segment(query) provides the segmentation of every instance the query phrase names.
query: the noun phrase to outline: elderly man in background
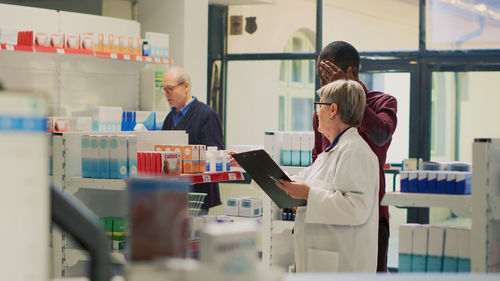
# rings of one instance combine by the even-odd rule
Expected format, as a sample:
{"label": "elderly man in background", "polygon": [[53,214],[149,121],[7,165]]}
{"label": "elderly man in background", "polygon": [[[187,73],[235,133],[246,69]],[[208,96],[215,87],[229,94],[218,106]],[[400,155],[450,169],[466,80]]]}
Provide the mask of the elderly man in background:
{"label": "elderly man in background", "polygon": [[[217,146],[219,150],[224,150],[224,145],[221,122],[215,111],[209,106],[197,100],[197,98],[191,95],[191,82],[190,77],[184,69],[179,67],[171,67],[165,74],[162,83],[162,88],[164,92],[171,109],[164,122],[162,130],[185,130],[189,137],[189,144],[196,145]],[[210,208],[221,204],[218,183],[193,184],[193,191],[207,193],[202,209],[201,214],[206,214]]]}

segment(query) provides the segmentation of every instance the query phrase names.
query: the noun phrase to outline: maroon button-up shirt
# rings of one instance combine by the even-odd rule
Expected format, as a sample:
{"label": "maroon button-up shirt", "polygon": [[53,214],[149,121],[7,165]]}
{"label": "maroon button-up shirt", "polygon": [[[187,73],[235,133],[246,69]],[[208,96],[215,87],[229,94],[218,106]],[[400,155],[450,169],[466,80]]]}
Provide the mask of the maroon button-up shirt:
{"label": "maroon button-up shirt", "polygon": [[[380,205],[381,200],[385,194],[385,178],[383,166],[386,160],[387,151],[392,140],[392,136],[396,128],[397,122],[397,100],[393,96],[377,91],[368,90],[365,85],[361,83],[366,95],[366,105],[362,122],[358,130],[359,133],[368,144],[376,155],[379,161],[379,218],[385,218],[389,221],[388,207]],[[316,111],[313,116],[313,128],[315,136],[315,144],[311,154],[314,162],[318,155],[323,152],[330,145],[330,141],[318,131],[319,121]]]}

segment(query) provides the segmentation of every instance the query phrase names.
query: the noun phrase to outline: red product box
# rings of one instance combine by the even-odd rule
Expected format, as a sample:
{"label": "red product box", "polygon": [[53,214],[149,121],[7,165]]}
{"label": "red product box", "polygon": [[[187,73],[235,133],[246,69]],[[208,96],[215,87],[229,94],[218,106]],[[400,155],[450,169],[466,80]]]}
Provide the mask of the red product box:
{"label": "red product box", "polygon": [[60,33],[52,33],[50,36],[50,44],[52,47],[59,48],[63,48],[64,46],[64,34]]}
{"label": "red product box", "polygon": [[35,46],[50,46],[50,37],[48,33],[44,32],[36,32],[34,38],[34,42],[33,42]]}
{"label": "red product box", "polygon": [[157,152],[155,152],[155,159],[156,171],[156,175],[159,176],[162,174],[162,160],[161,153]]}
{"label": "red product box", "polygon": [[147,175],[151,175],[152,173],[152,157],[152,153],[150,152],[145,152],[146,156],[146,163],[145,167],[146,169],[145,174]]}
{"label": "red product box", "polygon": [[71,48],[78,49],[80,45],[80,40],[79,35],[75,34],[66,34],[65,37],[65,47],[67,48]]}
{"label": "red product box", "polygon": [[142,152],[137,152],[137,168],[138,174],[142,174]]}

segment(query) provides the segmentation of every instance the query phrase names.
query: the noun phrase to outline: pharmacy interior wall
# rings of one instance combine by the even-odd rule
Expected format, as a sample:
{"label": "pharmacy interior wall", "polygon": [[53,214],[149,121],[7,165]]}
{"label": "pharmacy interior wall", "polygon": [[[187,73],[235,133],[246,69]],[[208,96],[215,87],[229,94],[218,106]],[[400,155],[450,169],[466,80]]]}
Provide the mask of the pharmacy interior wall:
{"label": "pharmacy interior wall", "polygon": [[172,0],[168,1],[158,0],[150,0],[146,1],[139,1],[139,11],[138,20],[142,26],[142,36],[145,31],[168,33],[170,37],[170,55],[173,59],[175,65],[184,67],[191,76],[192,84],[192,94],[198,98],[201,102],[206,102],[207,76],[208,20],[208,0]]}

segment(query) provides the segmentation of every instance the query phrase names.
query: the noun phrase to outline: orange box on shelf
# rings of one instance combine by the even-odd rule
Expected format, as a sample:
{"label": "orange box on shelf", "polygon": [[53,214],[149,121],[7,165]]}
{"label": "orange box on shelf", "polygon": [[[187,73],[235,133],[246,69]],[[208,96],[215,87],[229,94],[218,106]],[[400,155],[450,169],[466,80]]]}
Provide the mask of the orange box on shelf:
{"label": "orange box on shelf", "polygon": [[118,38],[117,52],[124,54],[126,53],[128,45],[127,37],[122,35],[119,35]]}
{"label": "orange box on shelf", "polygon": [[103,33],[98,33],[97,36],[97,41],[95,49],[97,51],[103,52],[104,50],[104,40],[105,34]]}
{"label": "orange box on shelf", "polygon": [[141,38],[136,38],[136,43],[135,54],[138,55],[142,55],[142,49],[143,39]]}
{"label": "orange box on shelf", "polygon": [[35,32],[34,41],[35,42],[33,42],[35,46],[50,46],[50,38],[48,33],[44,32],[37,32],[39,31]]}
{"label": "orange box on shelf", "polygon": [[109,34],[104,34],[103,41],[103,51],[106,52],[112,52],[114,44],[115,37],[114,34],[108,33]]}
{"label": "orange box on shelf", "polygon": [[97,40],[98,42],[96,35],[92,33],[82,33],[84,34],[80,34],[80,48],[83,49],[95,49],[96,44],[97,46]]}
{"label": "orange box on shelf", "polygon": [[79,40],[79,35],[73,34],[65,34],[65,48],[73,48],[78,49],[80,45]]}
{"label": "orange box on shelf", "polygon": [[172,152],[160,152],[161,158],[161,174],[164,175],[180,175],[181,173],[181,156],[180,152],[176,151],[177,152],[170,151]]}
{"label": "orange box on shelf", "polygon": [[50,46],[57,48],[63,48],[64,46],[64,34],[60,33],[52,33],[50,36]]}
{"label": "orange box on shelf", "polygon": [[129,36],[125,39],[127,40],[126,49],[126,53],[129,54],[133,54],[131,55],[135,54],[134,49],[133,51],[134,41],[134,37],[130,36]]}

